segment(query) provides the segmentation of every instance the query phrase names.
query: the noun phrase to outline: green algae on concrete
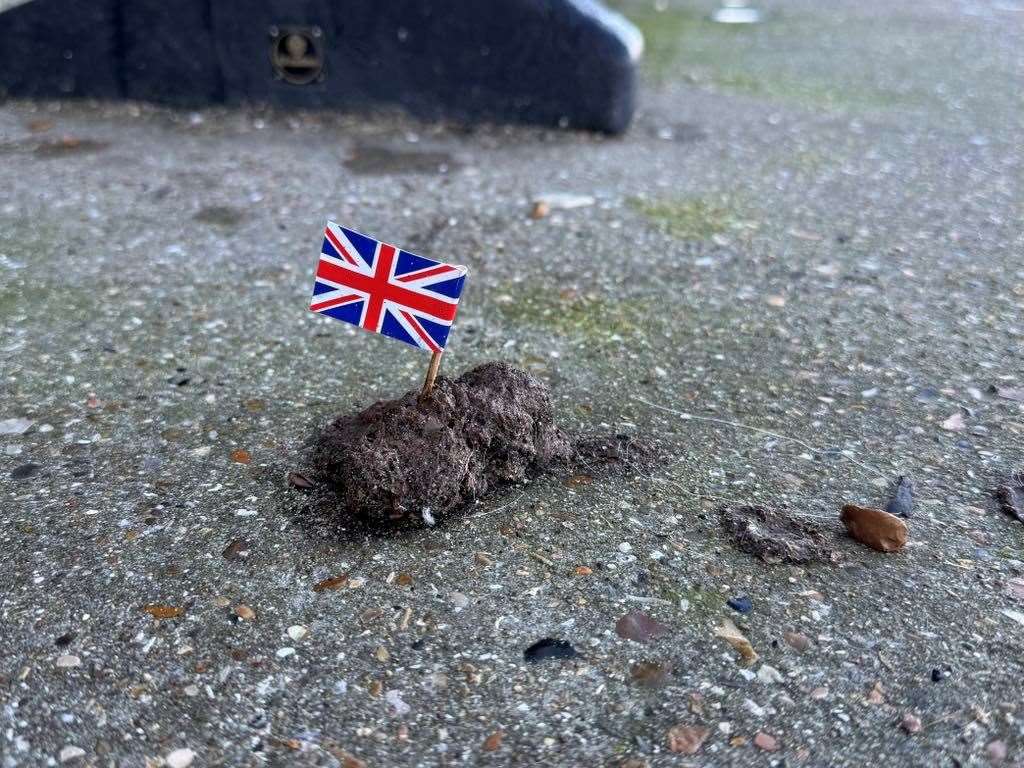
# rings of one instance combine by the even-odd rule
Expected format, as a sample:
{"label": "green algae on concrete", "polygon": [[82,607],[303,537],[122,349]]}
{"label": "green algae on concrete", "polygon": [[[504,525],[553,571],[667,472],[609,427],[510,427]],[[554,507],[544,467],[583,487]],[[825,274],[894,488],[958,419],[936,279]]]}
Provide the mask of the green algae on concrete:
{"label": "green algae on concrete", "polygon": [[497,301],[497,310],[504,319],[512,324],[541,327],[567,337],[584,338],[590,341],[617,341],[640,336],[649,326],[645,319],[649,313],[645,308],[647,304],[639,300],[613,298],[595,293],[581,293],[573,289],[555,290],[547,287],[533,289],[525,287],[516,295],[506,294]]}
{"label": "green algae on concrete", "polygon": [[727,198],[703,197],[688,197],[651,200],[631,197],[627,202],[629,206],[651,220],[673,237],[686,240],[703,240],[741,226],[744,222],[727,207]]}
{"label": "green algae on concrete", "polygon": [[238,227],[243,221],[245,217],[244,213],[241,209],[231,206],[214,205],[201,208],[193,217],[198,222],[226,229],[232,229]]}
{"label": "green algae on concrete", "polygon": [[659,597],[686,611],[692,618],[703,619],[714,618],[720,614],[726,605],[726,597],[718,591],[693,587],[688,588],[674,583],[668,580],[662,580],[657,585],[657,592]]}

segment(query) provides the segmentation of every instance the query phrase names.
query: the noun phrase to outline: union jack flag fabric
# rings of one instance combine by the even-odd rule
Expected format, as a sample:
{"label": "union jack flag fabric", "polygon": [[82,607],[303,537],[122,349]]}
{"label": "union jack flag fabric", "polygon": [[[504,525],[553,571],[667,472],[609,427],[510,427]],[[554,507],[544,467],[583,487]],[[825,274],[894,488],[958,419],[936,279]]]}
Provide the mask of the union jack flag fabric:
{"label": "union jack flag fabric", "polygon": [[445,348],[467,273],[466,267],[448,264],[419,256],[328,221],[316,274],[310,310],[404,342],[431,352],[439,352]]}

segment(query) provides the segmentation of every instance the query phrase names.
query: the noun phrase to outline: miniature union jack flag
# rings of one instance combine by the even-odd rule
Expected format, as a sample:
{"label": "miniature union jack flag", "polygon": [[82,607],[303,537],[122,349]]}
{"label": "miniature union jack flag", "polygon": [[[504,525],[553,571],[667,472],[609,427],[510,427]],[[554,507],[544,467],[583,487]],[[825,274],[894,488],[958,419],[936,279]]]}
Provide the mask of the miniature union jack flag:
{"label": "miniature union jack flag", "polygon": [[310,305],[311,310],[435,353],[444,350],[467,273],[466,267],[443,263],[416,255],[328,221],[325,232]]}

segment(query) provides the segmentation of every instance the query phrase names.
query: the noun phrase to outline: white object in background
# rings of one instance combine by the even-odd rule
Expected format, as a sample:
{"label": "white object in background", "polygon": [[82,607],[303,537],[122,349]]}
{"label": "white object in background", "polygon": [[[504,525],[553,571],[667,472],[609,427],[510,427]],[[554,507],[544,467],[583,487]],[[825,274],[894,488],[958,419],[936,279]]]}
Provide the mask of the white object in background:
{"label": "white object in background", "polygon": [[753,24],[761,21],[761,13],[758,9],[749,7],[743,0],[724,0],[722,7],[712,13],[711,20],[718,23],[729,24]]}

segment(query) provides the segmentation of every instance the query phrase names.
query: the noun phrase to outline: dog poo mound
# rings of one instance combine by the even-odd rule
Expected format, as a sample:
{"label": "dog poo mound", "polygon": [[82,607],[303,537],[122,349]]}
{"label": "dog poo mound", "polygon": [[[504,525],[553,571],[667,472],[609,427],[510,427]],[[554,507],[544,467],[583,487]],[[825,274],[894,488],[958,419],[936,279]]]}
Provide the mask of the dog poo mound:
{"label": "dog poo mound", "polygon": [[555,462],[567,462],[574,452],[568,437],[555,425],[549,394],[544,384],[528,373],[504,363],[490,362],[468,371],[455,380],[439,376],[430,395],[425,397],[415,390],[396,400],[378,402],[359,413],[339,416],[317,438],[310,458],[317,478],[337,492],[346,513],[379,522],[395,522],[404,519],[434,519],[502,485],[523,480],[537,474]]}

